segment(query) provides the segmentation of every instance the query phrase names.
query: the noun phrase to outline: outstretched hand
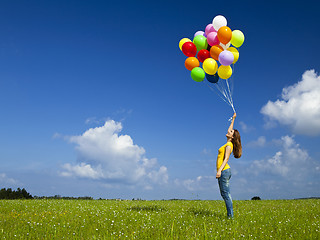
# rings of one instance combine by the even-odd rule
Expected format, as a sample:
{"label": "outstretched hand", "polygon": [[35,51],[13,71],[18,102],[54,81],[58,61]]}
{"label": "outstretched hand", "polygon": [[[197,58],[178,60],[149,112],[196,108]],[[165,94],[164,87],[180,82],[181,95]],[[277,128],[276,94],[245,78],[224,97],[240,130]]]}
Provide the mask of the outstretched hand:
{"label": "outstretched hand", "polygon": [[233,117],[235,119],[237,115],[236,112],[234,112]]}

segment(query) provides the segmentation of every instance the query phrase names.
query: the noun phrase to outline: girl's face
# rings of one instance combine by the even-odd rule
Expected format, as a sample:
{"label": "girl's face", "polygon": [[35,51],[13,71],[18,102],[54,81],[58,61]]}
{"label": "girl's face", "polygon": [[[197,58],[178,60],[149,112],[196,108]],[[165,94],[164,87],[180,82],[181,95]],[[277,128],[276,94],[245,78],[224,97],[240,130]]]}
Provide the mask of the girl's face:
{"label": "girl's face", "polygon": [[228,131],[226,135],[227,138],[233,138],[234,130],[230,130],[232,131]]}

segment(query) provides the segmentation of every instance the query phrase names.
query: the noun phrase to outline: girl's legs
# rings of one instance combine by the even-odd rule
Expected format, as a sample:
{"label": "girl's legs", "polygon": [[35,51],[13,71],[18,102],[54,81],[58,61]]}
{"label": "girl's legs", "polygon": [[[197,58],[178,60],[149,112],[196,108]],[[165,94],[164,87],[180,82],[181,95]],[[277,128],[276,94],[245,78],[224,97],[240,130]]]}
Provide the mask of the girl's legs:
{"label": "girl's legs", "polygon": [[233,218],[233,207],[232,200],[230,192],[229,181],[231,177],[231,170],[230,168],[223,171],[222,171],[221,176],[222,177],[218,178],[218,181],[221,195],[225,202],[227,210],[227,216],[231,218]]}

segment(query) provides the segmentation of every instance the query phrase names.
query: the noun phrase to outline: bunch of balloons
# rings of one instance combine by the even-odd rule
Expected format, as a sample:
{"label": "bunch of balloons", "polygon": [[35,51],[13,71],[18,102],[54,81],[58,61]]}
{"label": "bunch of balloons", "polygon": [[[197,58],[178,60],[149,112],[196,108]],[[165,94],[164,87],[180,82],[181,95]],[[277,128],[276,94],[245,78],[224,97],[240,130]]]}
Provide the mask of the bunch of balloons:
{"label": "bunch of balloons", "polygon": [[[179,46],[182,52],[188,57],[185,61],[185,67],[191,71],[191,76],[194,81],[199,82],[203,81],[205,77],[209,82],[216,83],[218,82],[219,78],[224,79],[230,78],[232,74],[231,64],[235,64],[239,58],[239,53],[237,49],[244,43],[244,34],[239,30],[231,30],[227,25],[227,21],[224,16],[218,15],[213,19],[212,23],[207,25],[204,31],[197,31],[194,35],[193,42],[188,38],[180,39]],[[200,61],[202,64],[202,69],[200,66]]]}

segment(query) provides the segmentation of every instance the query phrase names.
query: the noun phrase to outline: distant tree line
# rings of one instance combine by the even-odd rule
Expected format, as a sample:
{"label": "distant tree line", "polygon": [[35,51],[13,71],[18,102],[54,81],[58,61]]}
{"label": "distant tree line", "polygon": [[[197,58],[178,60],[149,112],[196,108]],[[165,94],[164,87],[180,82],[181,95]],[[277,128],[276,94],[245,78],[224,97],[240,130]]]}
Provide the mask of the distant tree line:
{"label": "distant tree line", "polygon": [[74,200],[93,200],[93,198],[91,197],[86,196],[84,197],[64,197],[60,195],[50,196],[49,197],[45,196],[40,197],[38,196],[34,196],[34,197],[29,193],[27,192],[25,188],[21,189],[21,188],[16,189],[18,190],[13,190],[10,188],[2,188],[0,191],[0,199],[55,199]]}
{"label": "distant tree line", "polygon": [[46,197],[48,196],[44,196],[38,197],[40,196],[35,196],[34,199],[56,199],[71,200],[93,200],[93,198],[88,196],[82,197],[66,197],[59,195],[54,195],[56,196],[52,196]]}
{"label": "distant tree line", "polygon": [[33,199],[33,196],[29,193],[27,192],[25,188],[22,189],[18,188],[17,190],[13,190],[10,188],[2,188],[0,191],[0,199]]}

